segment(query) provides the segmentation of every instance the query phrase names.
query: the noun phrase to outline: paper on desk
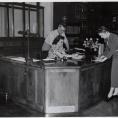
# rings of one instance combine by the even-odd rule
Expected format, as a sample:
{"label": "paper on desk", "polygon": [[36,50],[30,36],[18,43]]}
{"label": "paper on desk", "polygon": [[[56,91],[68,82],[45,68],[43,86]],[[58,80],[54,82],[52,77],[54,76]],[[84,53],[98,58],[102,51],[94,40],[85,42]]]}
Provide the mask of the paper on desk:
{"label": "paper on desk", "polygon": [[85,51],[85,49],[79,48],[73,48],[79,51],[80,50]]}
{"label": "paper on desk", "polygon": [[50,58],[47,58],[43,59],[43,61],[53,61],[55,59]]}
{"label": "paper on desk", "polygon": [[11,59],[17,61],[25,62],[25,58],[23,57],[8,57]]}
{"label": "paper on desk", "polygon": [[103,62],[107,59],[105,58],[97,58],[93,61],[98,62]]}
{"label": "paper on desk", "polygon": [[36,62],[40,60],[34,59],[33,58],[33,62]]}
{"label": "paper on desk", "polygon": [[76,59],[80,60],[83,59],[83,56],[79,56],[81,55],[77,56],[73,56],[72,59]]}
{"label": "paper on desk", "polygon": [[[7,57],[7,58],[17,61],[26,62],[25,58],[23,57]],[[40,60],[34,59],[33,58],[33,62],[36,62]]]}

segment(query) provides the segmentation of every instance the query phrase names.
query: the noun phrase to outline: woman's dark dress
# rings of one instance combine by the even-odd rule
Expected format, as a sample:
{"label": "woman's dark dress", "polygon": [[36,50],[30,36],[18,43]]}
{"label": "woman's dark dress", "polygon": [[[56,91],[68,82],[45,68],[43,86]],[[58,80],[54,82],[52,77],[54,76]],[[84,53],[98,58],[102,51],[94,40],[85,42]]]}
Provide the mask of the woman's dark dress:
{"label": "woman's dark dress", "polygon": [[111,33],[109,38],[108,41],[105,42],[106,44],[105,52],[102,54],[105,55],[107,58],[111,58],[112,56],[112,61],[111,76],[111,86],[114,87],[118,87],[118,36],[115,34]]}

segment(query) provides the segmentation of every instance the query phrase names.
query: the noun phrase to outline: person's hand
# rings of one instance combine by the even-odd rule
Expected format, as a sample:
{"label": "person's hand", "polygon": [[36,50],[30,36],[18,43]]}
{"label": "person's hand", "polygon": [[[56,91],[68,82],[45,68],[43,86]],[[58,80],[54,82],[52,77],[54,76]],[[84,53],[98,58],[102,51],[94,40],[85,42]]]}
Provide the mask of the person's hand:
{"label": "person's hand", "polygon": [[62,58],[66,55],[61,53],[57,51],[56,51],[55,54],[60,58]]}
{"label": "person's hand", "polygon": [[106,57],[102,55],[103,56],[101,56],[97,59],[99,62],[103,62],[108,59],[106,58],[108,57]]}
{"label": "person's hand", "polygon": [[101,62],[103,62],[108,58],[106,57],[102,55],[102,56],[97,57],[96,60],[96,61]]}

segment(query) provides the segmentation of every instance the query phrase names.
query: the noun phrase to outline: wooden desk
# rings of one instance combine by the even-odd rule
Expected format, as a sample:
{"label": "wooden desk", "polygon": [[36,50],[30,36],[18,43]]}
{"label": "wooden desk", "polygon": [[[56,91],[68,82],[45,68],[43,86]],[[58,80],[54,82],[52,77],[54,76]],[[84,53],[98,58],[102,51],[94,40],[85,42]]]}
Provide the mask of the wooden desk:
{"label": "wooden desk", "polygon": [[106,79],[108,79],[107,83],[110,83],[108,78],[109,78],[108,74],[110,70],[110,65],[108,61],[107,61],[103,63],[79,64],[65,63],[58,62],[60,63],[46,64],[40,67],[40,62],[36,62],[29,66],[24,63],[25,62],[14,61],[10,59],[1,58],[0,61],[0,88],[6,89],[8,92],[11,99],[18,103],[20,103],[44,113],[70,113],[77,112],[81,109],[84,109],[91,106],[96,103],[100,101],[107,92],[109,88],[109,85],[105,86],[104,85],[106,84]]}

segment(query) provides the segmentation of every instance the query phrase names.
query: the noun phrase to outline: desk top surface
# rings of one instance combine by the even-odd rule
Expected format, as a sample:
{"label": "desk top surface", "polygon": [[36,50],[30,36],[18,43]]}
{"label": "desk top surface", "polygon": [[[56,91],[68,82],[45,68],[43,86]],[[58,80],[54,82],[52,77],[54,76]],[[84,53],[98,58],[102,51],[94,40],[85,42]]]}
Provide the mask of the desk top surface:
{"label": "desk top surface", "polygon": [[[27,65],[32,67],[36,67],[40,68],[38,67],[49,68],[66,68],[64,67],[73,68],[80,68],[93,66],[98,65],[103,63],[99,62],[97,62],[91,61],[93,62],[88,61],[90,62],[83,60],[68,60],[63,62],[61,61],[47,61],[47,62],[39,60],[36,60],[31,63],[28,64],[26,63],[24,58],[19,58],[19,56],[17,61],[16,57],[17,58],[16,56],[14,60],[12,56],[12,58],[10,57],[0,57],[0,60],[3,61],[10,62],[12,64],[18,64],[27,66]],[[22,60],[19,60],[20,59]]]}

